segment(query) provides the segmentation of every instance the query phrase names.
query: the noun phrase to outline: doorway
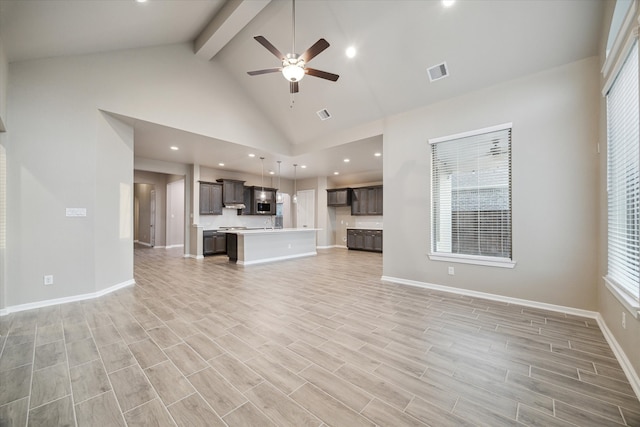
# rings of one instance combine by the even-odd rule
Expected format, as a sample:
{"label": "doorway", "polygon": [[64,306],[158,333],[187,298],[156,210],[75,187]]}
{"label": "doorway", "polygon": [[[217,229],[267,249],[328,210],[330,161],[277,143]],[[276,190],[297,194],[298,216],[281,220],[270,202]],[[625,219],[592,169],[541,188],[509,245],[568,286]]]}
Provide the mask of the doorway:
{"label": "doorway", "polygon": [[153,247],[155,246],[156,235],[155,231],[156,203],[156,194],[155,189],[150,191],[150,209],[149,216],[150,228],[149,232],[150,240],[150,246]]}
{"label": "doorway", "polygon": [[315,190],[311,189],[309,190],[302,190],[297,192],[296,219],[296,228],[315,228]]}

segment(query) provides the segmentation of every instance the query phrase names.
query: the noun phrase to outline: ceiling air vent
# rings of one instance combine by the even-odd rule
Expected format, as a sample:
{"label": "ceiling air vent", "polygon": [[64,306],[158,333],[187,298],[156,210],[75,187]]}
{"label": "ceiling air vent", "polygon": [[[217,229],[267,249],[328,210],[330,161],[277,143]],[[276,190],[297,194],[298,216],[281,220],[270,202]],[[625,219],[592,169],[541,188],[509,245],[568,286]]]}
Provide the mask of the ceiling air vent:
{"label": "ceiling air vent", "polygon": [[328,119],[332,117],[331,116],[329,112],[325,109],[324,109],[317,111],[317,115],[321,118],[319,119],[323,120],[323,121]]}
{"label": "ceiling air vent", "polygon": [[443,78],[448,77],[449,74],[446,62],[442,63],[434,66],[427,69],[429,76],[430,81],[433,82],[439,80]]}

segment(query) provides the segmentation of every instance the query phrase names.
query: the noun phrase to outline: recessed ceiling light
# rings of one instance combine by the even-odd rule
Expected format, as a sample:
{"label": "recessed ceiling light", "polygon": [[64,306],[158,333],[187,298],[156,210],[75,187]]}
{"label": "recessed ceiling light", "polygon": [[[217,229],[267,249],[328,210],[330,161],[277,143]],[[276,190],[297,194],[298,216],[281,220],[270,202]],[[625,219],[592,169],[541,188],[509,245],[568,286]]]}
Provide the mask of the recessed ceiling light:
{"label": "recessed ceiling light", "polygon": [[349,158],[345,158],[343,161],[346,163],[349,163],[350,161],[350,159]]}
{"label": "recessed ceiling light", "polygon": [[302,170],[303,169],[307,168],[307,165],[301,165]]}
{"label": "recessed ceiling light", "polygon": [[252,158],[256,156],[256,155],[252,153],[251,152],[248,156]]}
{"label": "recessed ceiling light", "polygon": [[175,146],[171,146],[170,149],[175,151],[179,150],[179,147]]}
{"label": "recessed ceiling light", "polygon": [[270,175],[274,175],[276,173],[272,170],[270,170],[269,173]]}
{"label": "recessed ceiling light", "polygon": [[340,172],[336,171],[335,170],[334,175],[339,175],[339,173]]}
{"label": "recessed ceiling light", "polygon": [[442,0],[442,5],[445,7],[449,7],[453,5],[455,1],[456,0]]}
{"label": "recessed ceiling light", "polygon": [[145,3],[148,1],[146,0],[134,0],[138,3]]}
{"label": "recessed ceiling light", "polygon": [[373,156],[379,157],[383,154],[379,152],[377,152],[373,154],[375,155]]}
{"label": "recessed ceiling light", "polygon": [[354,58],[356,55],[356,48],[353,46],[349,46],[346,50],[346,52],[345,53],[348,58]]}
{"label": "recessed ceiling light", "polygon": [[218,166],[222,166],[221,167],[225,166],[225,164],[221,162],[222,163],[218,163]]}

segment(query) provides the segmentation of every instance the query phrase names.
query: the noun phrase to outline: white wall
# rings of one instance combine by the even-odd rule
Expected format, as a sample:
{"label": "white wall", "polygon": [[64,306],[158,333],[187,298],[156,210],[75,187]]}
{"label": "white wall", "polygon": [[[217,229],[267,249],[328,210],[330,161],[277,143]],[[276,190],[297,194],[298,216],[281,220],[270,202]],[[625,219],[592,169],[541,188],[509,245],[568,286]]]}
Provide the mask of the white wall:
{"label": "white wall", "polygon": [[[127,236],[126,229],[132,213],[124,214],[121,198],[133,185],[133,161],[132,128],[106,117],[99,110],[108,111],[275,152],[288,151],[287,142],[254,107],[241,90],[214,62],[200,60],[194,55],[190,43],[166,46],[82,56],[54,58],[13,63],[8,66],[7,120],[11,130],[1,137],[7,153],[7,263],[4,307],[87,294],[126,282],[133,278],[131,253],[133,233]],[[66,207],[85,207],[89,215],[83,218],[66,218]],[[54,285],[43,287],[43,277],[46,273],[54,275]],[[113,256],[104,257],[107,251],[114,251]]]}
{"label": "white wall", "polygon": [[184,213],[184,201],[185,191],[184,193],[185,182],[184,177],[180,177],[177,181],[173,176],[167,184],[167,209],[166,207],[167,217],[166,221],[167,225],[166,237],[167,235],[166,247],[184,246],[184,222],[185,218]]}
{"label": "white wall", "polygon": [[1,37],[0,39],[0,312],[5,305],[6,249],[5,251],[6,239],[6,152],[5,148],[6,144],[6,133],[2,132],[6,125],[6,101],[7,83],[8,65]]}
{"label": "white wall", "polygon": [[115,285],[125,283],[133,278],[133,186],[132,182],[133,172],[133,128],[101,112],[96,112],[97,129],[96,148],[96,155],[93,160],[95,169],[94,233],[95,237],[94,274],[95,291],[100,291]]}
{"label": "white wall", "polygon": [[[599,111],[598,76],[599,68],[598,59],[594,57],[442,102],[387,119],[384,136],[384,275],[405,279],[589,310],[596,310],[598,199],[597,195],[598,157],[596,151]],[[518,262],[514,270],[455,263],[455,276],[447,275],[449,263],[429,260],[430,238],[430,155],[427,139],[486,127],[508,122],[513,122],[512,162],[513,230],[513,258]]]}
{"label": "white wall", "polygon": [[3,126],[6,127],[7,99],[7,90],[8,68],[8,64],[2,41],[0,37],[0,131],[2,130]]}

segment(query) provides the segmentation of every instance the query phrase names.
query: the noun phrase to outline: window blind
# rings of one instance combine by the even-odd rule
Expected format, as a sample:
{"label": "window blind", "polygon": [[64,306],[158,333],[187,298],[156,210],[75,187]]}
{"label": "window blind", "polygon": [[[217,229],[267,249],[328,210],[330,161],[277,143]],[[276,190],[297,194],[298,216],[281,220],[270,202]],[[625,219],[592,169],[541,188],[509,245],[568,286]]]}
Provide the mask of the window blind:
{"label": "window blind", "polygon": [[511,230],[511,126],[508,127],[499,127],[486,131],[479,131],[431,141],[432,157],[432,248],[433,253],[455,254],[512,259]]}
{"label": "window blind", "polygon": [[608,225],[608,278],[637,300],[640,296],[639,283],[640,279],[639,268],[639,223],[640,171],[639,133],[638,46],[636,41],[613,83],[606,97],[607,109],[607,155]]}

